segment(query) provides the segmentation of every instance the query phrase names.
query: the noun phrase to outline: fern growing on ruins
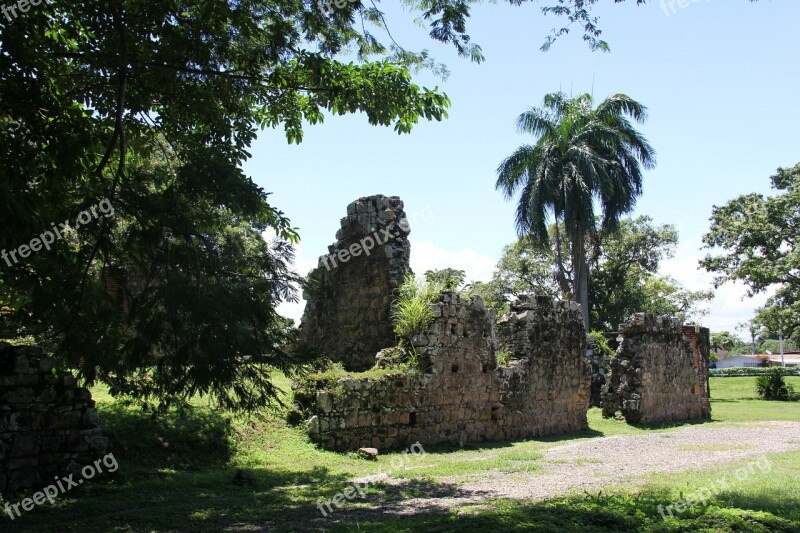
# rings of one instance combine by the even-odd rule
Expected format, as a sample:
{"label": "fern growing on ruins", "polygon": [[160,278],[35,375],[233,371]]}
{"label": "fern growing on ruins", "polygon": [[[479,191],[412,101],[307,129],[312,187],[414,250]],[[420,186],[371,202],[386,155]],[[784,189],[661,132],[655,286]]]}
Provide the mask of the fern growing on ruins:
{"label": "fern growing on ruins", "polygon": [[403,282],[399,289],[398,297],[394,303],[391,316],[396,334],[399,338],[401,343],[408,340],[413,336],[427,331],[435,317],[429,305],[441,294],[441,285],[434,282],[420,282],[411,274],[406,274]]}

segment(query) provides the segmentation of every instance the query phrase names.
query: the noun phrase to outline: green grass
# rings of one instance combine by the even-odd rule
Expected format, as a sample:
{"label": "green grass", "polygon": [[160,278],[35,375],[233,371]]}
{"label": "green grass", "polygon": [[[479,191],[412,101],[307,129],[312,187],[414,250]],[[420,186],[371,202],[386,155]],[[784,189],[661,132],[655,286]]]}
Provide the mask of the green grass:
{"label": "green grass", "polygon": [[[101,386],[92,392],[120,469],[103,481],[75,488],[53,506],[41,505],[12,522],[3,514],[0,520],[0,531],[107,531],[123,532],[190,531],[312,530],[333,527],[343,531],[448,531],[464,529],[502,531],[696,531],[800,531],[798,480],[800,476],[800,453],[772,456],[773,473],[718,497],[714,505],[665,523],[655,511],[656,505],[669,503],[733,468],[725,464],[712,471],[690,472],[655,478],[643,489],[613,488],[599,496],[562,498],[538,504],[512,500],[487,500],[478,505],[464,505],[445,513],[421,514],[396,520],[388,517],[364,519],[357,510],[368,504],[387,510],[400,500],[431,492],[445,496],[459,492],[457,483],[494,472],[511,472],[523,477],[534,475],[543,468],[542,451],[557,444],[609,435],[630,435],[672,431],[688,424],[666,424],[634,427],[617,420],[603,420],[597,408],[589,412],[590,431],[527,441],[490,443],[452,447],[426,447],[426,455],[405,457],[400,453],[382,454],[377,462],[366,461],[354,455],[323,451],[310,443],[301,428],[288,427],[276,412],[257,418],[236,418],[216,411],[200,398],[184,417],[175,413],[156,419],[114,401]],[[754,378],[712,378],[713,420],[690,424],[733,425],[746,421],[773,420],[800,420],[800,405],[754,399]],[[356,500],[332,519],[322,519],[315,505],[343,491],[353,478],[382,473],[401,479],[399,487],[380,482],[368,486],[366,500]],[[238,468],[251,469],[254,477],[252,484],[238,485],[231,482]],[[278,375],[277,384],[287,392],[290,381]]]}
{"label": "green grass", "polygon": [[[564,531],[569,532],[606,532],[629,531],[680,532],[698,531],[719,532],[800,532],[800,486],[796,483],[800,475],[800,452],[768,456],[772,471],[766,474],[757,469],[743,482],[731,482],[728,489],[708,498],[706,506],[698,505],[681,513],[674,511],[675,502],[722,479],[735,478],[736,469],[747,466],[747,461],[723,465],[705,471],[655,476],[647,486],[641,489],[615,488],[593,494],[560,498],[536,504],[518,500],[487,500],[483,505],[458,507],[442,513],[422,514],[400,520],[361,521],[357,524],[345,524],[335,527],[330,531],[391,532],[447,532],[451,531],[536,532]],[[666,510],[667,505],[673,505],[672,519]],[[664,512],[665,521],[659,511],[659,505]]]}

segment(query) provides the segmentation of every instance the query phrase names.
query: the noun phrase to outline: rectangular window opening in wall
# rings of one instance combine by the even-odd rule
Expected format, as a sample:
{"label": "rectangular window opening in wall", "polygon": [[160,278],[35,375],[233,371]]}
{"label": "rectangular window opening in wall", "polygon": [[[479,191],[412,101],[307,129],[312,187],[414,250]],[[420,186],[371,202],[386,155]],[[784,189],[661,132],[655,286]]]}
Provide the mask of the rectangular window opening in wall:
{"label": "rectangular window opening in wall", "polygon": [[452,373],[458,373],[459,369],[459,367],[457,364],[453,364],[451,368]]}
{"label": "rectangular window opening in wall", "polygon": [[482,366],[482,372],[485,373],[489,373],[490,369],[490,364],[488,363],[484,363]]}
{"label": "rectangular window opening in wall", "polygon": [[417,413],[415,412],[411,412],[409,415],[409,425],[416,425],[417,421]]}

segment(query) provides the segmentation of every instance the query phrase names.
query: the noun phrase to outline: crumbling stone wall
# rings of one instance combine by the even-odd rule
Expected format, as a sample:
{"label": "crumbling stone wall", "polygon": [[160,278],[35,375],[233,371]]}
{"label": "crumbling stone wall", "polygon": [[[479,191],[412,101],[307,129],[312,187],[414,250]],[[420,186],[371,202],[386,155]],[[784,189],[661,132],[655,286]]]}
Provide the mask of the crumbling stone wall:
{"label": "crumbling stone wall", "polygon": [[707,387],[710,342],[708,329],[682,325],[677,319],[645,313],[637,313],[620,326],[619,348],[611,364],[611,376],[602,395],[603,415],[611,418],[619,410],[629,423],[647,423],[665,421],[675,421],[710,417],[710,406]]}
{"label": "crumbling stone wall", "polygon": [[375,354],[383,348],[397,344],[390,316],[395,289],[401,285],[405,273],[409,272],[410,244],[407,238],[410,231],[402,200],[395,196],[376,195],[360,198],[348,205],[346,217],[341,220],[341,227],[336,235],[337,241],[329,247],[329,255],[320,257],[317,268],[311,273],[312,289],[303,294],[307,302],[301,325],[301,344],[336,361],[341,361],[348,370],[358,371],[370,368],[375,363]]}
{"label": "crumbling stone wall", "polygon": [[305,391],[297,396],[307,398],[308,429],[312,439],[329,449],[346,450],[366,446],[382,449],[401,448],[418,441],[424,445],[510,439],[574,431],[585,428],[589,397],[588,362],[585,357],[585,337],[578,307],[571,303],[556,302],[546,297],[526,298],[514,304],[512,311],[500,321],[499,344],[512,355],[509,367],[498,367],[496,357],[498,341],[494,333],[494,311],[486,309],[480,297],[468,298],[446,291],[432,307],[436,318],[428,332],[411,339],[421,363],[419,372],[392,374],[376,378],[345,377],[329,390]]}
{"label": "crumbling stone wall", "polygon": [[0,492],[9,493],[22,489],[33,489],[51,483],[55,476],[81,472],[80,468],[103,456],[109,443],[102,434],[100,423],[90,392],[86,389],[77,387],[75,378],[67,373],[53,372],[54,362],[40,347],[16,346],[0,342]]}
{"label": "crumbling stone wall", "polygon": [[579,304],[570,301],[564,302],[555,301],[549,296],[525,296],[511,303],[511,311],[498,321],[498,337],[500,348],[510,354],[511,362],[508,368],[500,368],[499,373],[502,384],[501,402],[503,406],[503,436],[508,439],[579,431],[588,427],[587,416],[591,386],[589,361],[586,355],[586,337]]}

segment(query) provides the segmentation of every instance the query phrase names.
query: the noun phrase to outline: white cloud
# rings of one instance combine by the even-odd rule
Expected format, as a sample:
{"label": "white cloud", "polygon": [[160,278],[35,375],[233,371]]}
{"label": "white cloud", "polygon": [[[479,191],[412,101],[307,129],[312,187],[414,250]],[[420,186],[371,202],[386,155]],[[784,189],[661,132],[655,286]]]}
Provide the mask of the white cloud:
{"label": "white cloud", "polygon": [[451,268],[465,271],[467,282],[490,281],[497,260],[489,256],[481,254],[467,247],[455,253],[438,247],[430,241],[417,241],[411,238],[411,268],[417,275],[421,275],[428,270]]}
{"label": "white cloud", "polygon": [[[297,273],[304,276],[313,268],[317,266],[317,262],[318,258],[313,258],[307,257],[301,244],[295,245],[295,259],[292,270]],[[277,309],[278,313],[283,316],[295,320],[295,325],[299,325],[305,305],[305,300],[302,299],[302,295],[298,290],[299,302],[284,302],[279,305]],[[275,231],[270,228],[261,235],[268,241],[276,237]]]}
{"label": "white cloud", "polygon": [[760,294],[750,298],[746,296],[747,288],[741,283],[728,282],[717,289],[713,288],[713,275],[700,267],[699,262],[705,255],[700,249],[700,240],[687,240],[680,244],[674,258],[663,261],[660,270],[661,275],[670,275],[688,289],[693,290],[713,290],[715,295],[709,306],[710,311],[708,315],[701,317],[699,321],[714,331],[726,330],[738,334],[736,330],[737,325],[750,319],[754,316],[756,308],[764,305],[767,299],[773,293]]}

